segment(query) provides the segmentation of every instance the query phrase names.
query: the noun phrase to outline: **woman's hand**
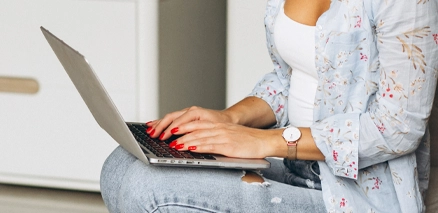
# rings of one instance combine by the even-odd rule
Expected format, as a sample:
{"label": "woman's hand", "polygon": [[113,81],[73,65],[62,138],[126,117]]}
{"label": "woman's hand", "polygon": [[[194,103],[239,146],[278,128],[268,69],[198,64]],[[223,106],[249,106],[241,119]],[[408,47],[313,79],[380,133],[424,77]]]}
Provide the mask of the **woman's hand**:
{"label": "woman's hand", "polygon": [[284,157],[287,155],[287,148],[281,135],[282,130],[265,130],[247,127],[240,125],[229,123],[221,123],[202,120],[186,123],[176,127],[178,130],[175,135],[185,135],[172,142],[169,146],[181,151],[190,150],[191,152],[210,153],[225,155],[229,157],[244,158],[263,158],[271,156]]}
{"label": "woman's hand", "polygon": [[151,137],[155,138],[159,136],[160,140],[165,140],[169,138],[173,133],[179,132],[178,127],[191,122],[198,121],[220,122],[225,123],[231,123],[232,121],[231,117],[224,111],[206,109],[199,107],[194,106],[192,107],[170,113],[163,117],[162,119],[153,121],[147,123],[148,127],[147,132]]}
{"label": "woman's hand", "polygon": [[268,104],[262,99],[255,97],[247,97],[231,107],[224,110],[212,110],[199,107],[192,107],[167,114],[166,116],[159,120],[152,121],[147,123],[148,127],[147,132],[152,138],[160,137],[160,139],[165,140],[169,138],[178,129],[175,129],[183,124],[195,121],[207,121],[221,123],[230,123],[259,128],[265,128],[271,126],[276,122],[274,113]]}
{"label": "woman's hand", "polygon": [[281,136],[281,130],[262,130],[257,128],[265,128],[271,126],[276,122],[274,113],[270,107],[265,101],[255,97],[247,97],[233,106],[223,110],[216,110],[206,109],[199,107],[192,107],[170,113],[165,116],[161,119],[153,121],[147,123],[148,127],[147,132],[152,138],[158,138],[162,140],[167,140],[173,135],[184,135],[169,145],[180,150],[189,150],[193,152],[201,152],[221,154],[226,156],[244,158],[263,158],[269,156],[283,157],[287,154],[284,150],[284,140]]}

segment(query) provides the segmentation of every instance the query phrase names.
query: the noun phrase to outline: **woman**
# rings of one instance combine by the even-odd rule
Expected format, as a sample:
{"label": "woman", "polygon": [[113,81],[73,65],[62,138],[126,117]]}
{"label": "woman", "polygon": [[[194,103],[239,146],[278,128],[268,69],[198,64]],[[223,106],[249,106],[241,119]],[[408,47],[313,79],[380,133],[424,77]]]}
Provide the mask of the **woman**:
{"label": "woman", "polygon": [[[161,119],[148,123],[150,136],[166,140],[172,135],[185,135],[170,144],[174,149],[223,154],[230,157],[253,158],[280,157],[286,160],[269,159],[273,167],[263,172],[264,179],[254,172],[242,175],[241,171],[198,169],[182,169],[155,167],[143,164],[121,148],[116,149],[105,164],[102,173],[102,195],[110,212],[339,212],[425,212],[424,195],[428,184],[429,162],[429,142],[427,126],[436,86],[438,67],[438,3],[434,0],[343,0],[336,1],[321,0],[268,0],[265,20],[268,49],[274,64],[274,71],[265,75],[248,97],[226,110],[218,111],[194,107],[171,113]],[[288,131],[298,130],[302,135],[297,138],[282,136],[286,125]]]}

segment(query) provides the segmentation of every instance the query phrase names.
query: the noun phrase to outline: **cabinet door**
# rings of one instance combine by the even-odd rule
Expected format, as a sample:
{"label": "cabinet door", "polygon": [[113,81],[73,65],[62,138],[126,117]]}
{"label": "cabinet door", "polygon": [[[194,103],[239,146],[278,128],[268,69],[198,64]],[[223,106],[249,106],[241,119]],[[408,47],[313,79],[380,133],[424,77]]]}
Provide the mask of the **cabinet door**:
{"label": "cabinet door", "polygon": [[90,0],[2,0],[0,4],[0,77],[29,78],[38,82],[39,90],[35,93],[0,92],[0,182],[99,191],[100,169],[105,159],[117,145],[111,137],[99,127],[73,85],[38,27],[43,26],[87,57],[111,97],[126,121],[139,121],[139,81],[138,44],[138,1]]}

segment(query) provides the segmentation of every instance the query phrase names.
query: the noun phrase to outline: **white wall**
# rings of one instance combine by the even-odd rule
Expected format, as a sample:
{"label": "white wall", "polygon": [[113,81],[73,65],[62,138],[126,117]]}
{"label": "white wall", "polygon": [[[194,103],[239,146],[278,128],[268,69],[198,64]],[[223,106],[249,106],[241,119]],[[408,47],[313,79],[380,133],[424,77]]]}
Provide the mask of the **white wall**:
{"label": "white wall", "polygon": [[266,73],[272,71],[273,67],[266,47],[264,25],[264,12],[267,0],[228,0],[227,41],[227,107],[240,100],[248,94],[259,79]]}

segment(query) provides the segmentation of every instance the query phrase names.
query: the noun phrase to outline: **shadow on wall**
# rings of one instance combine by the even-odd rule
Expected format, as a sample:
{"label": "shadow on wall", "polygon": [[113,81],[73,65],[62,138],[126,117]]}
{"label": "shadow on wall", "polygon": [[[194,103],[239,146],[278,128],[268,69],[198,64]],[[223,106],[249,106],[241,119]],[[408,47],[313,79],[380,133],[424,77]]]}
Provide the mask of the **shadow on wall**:
{"label": "shadow on wall", "polygon": [[159,10],[159,106],[159,113],[160,117],[169,112],[195,105],[207,108],[217,109],[221,109],[225,108],[226,80],[225,76],[226,70],[225,56],[226,52],[226,1],[220,0],[212,0],[208,1],[200,0],[174,0],[170,1],[160,1]]}

